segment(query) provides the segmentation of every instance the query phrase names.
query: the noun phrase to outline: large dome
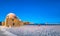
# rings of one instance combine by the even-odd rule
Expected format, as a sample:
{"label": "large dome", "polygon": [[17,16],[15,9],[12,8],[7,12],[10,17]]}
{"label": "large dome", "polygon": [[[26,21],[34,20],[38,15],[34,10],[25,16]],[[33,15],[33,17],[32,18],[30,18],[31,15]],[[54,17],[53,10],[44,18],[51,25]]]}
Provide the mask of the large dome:
{"label": "large dome", "polygon": [[9,13],[7,16],[7,17],[12,18],[16,17],[17,16],[13,13]]}

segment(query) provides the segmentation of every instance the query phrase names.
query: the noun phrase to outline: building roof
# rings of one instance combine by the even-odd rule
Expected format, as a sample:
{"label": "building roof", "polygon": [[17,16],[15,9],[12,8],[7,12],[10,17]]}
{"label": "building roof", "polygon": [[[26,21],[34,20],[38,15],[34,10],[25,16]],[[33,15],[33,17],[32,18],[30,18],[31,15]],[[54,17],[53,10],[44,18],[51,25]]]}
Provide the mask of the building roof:
{"label": "building roof", "polygon": [[13,13],[10,13],[6,16],[10,18],[15,18],[17,16]]}

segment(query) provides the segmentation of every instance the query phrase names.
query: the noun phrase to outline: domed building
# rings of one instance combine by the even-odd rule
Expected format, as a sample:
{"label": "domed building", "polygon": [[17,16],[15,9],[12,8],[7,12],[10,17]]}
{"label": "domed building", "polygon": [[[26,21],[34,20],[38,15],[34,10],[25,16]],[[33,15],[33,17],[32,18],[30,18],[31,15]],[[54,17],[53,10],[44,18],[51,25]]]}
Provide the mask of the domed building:
{"label": "domed building", "polygon": [[22,22],[20,18],[19,20],[18,17],[13,13],[9,13],[6,17],[5,22],[2,22],[2,26],[11,27],[16,27],[21,26],[25,24],[30,24],[27,22]]}

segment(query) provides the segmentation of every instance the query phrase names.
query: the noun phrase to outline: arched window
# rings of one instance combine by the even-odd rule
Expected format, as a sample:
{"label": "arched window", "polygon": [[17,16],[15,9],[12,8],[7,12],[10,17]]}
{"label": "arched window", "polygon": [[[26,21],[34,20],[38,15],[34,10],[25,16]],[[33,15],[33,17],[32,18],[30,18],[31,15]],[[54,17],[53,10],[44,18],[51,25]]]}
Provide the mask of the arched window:
{"label": "arched window", "polygon": [[14,21],[14,19],[11,20]]}
{"label": "arched window", "polygon": [[14,25],[16,23],[13,23],[13,27]]}

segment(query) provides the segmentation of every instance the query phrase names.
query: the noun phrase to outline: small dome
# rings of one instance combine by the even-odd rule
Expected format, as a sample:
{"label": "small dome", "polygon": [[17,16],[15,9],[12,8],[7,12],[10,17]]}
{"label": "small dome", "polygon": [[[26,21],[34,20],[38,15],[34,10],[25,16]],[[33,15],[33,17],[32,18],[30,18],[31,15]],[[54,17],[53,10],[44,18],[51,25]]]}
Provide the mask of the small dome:
{"label": "small dome", "polygon": [[16,17],[17,16],[13,13],[9,13],[7,16],[7,17],[12,18]]}

